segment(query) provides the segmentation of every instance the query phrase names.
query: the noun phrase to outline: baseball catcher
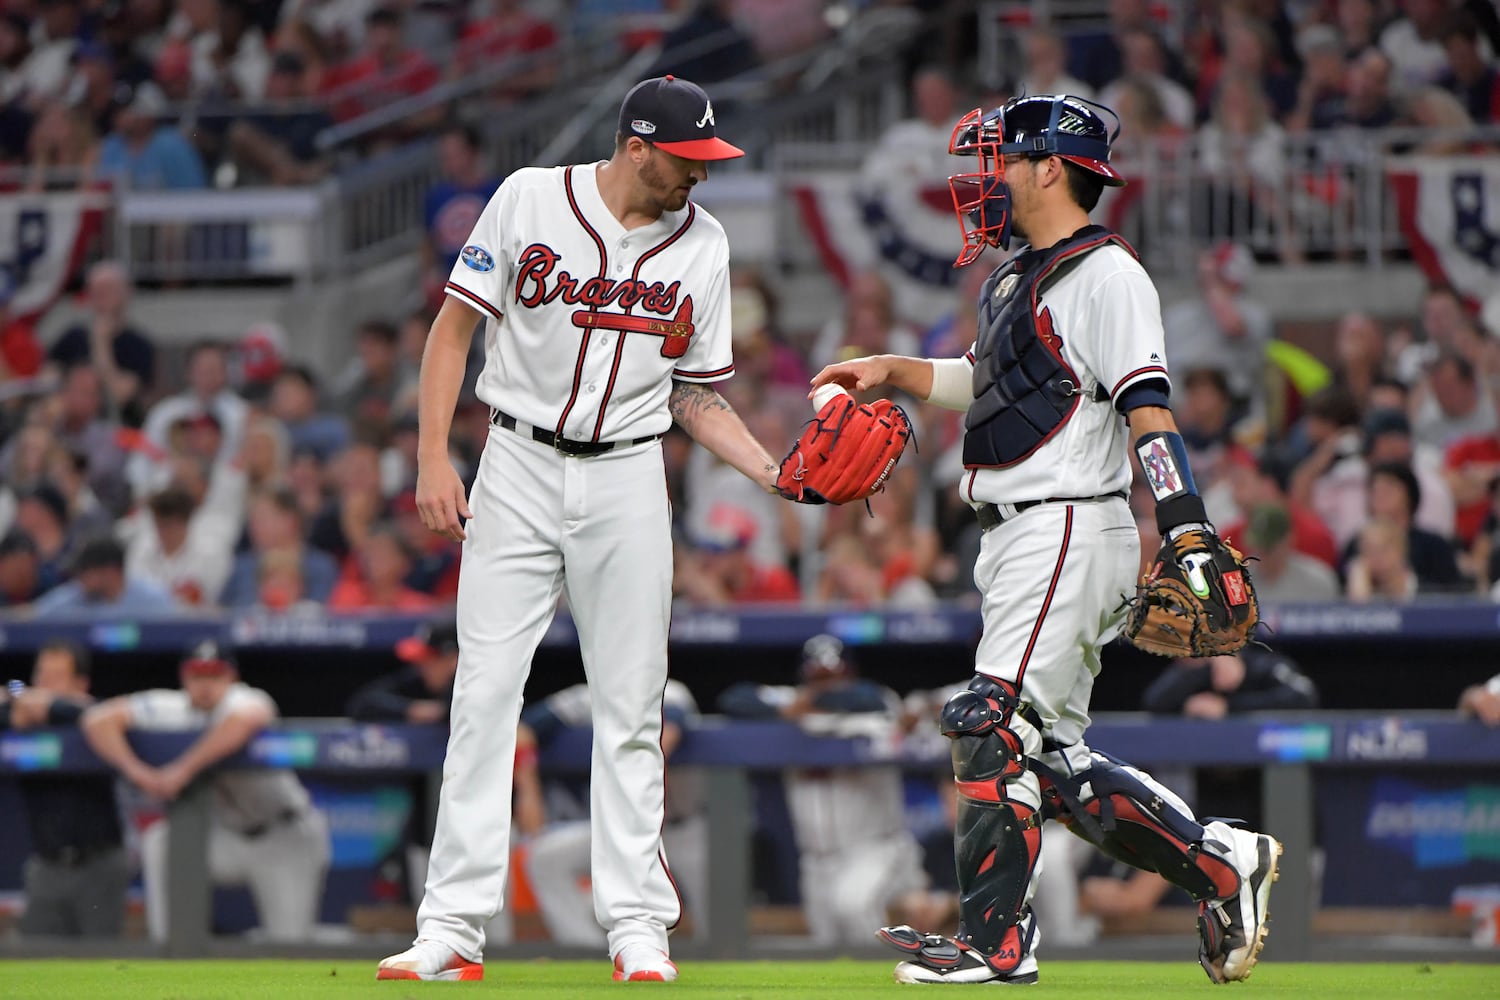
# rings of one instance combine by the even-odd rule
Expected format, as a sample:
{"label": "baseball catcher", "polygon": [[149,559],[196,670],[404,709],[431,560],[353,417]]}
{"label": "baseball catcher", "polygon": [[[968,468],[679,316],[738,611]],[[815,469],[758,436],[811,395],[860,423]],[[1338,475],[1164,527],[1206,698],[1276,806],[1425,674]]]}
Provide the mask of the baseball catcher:
{"label": "baseball catcher", "polygon": [[[1032,908],[1047,820],[1055,820],[1120,862],[1159,874],[1198,902],[1199,960],[1212,982],[1243,981],[1257,964],[1267,931],[1267,909],[1283,846],[1271,835],[1203,817],[1150,774],[1089,746],[1088,700],[1101,669],[1101,650],[1127,622],[1136,641],[1159,652],[1226,652],[1244,646],[1256,621],[1256,603],[1242,559],[1217,537],[1190,474],[1184,441],[1174,419],[1159,296],[1134,251],[1119,235],[1089,220],[1105,188],[1127,183],[1109,159],[1120,124],[1108,107],[1057,94],[1020,96],[989,112],[975,108],[954,127],[949,152],[971,158],[949,183],[964,239],[957,264],[972,264],[989,248],[1008,250],[1013,234],[1026,243],[990,273],[976,303],[975,340],[962,357],[924,359],[882,354],[834,363],[813,377],[813,386],[890,387],[965,415],[959,496],[974,509],[981,532],[973,579],[984,598],[973,680],[945,703],[938,720],[950,747],[956,802],[954,848],[960,915],[957,934],[926,933],[905,925],[883,928],[879,937],[903,956],[892,972],[898,983],[1024,985],[1039,982],[1037,921]],[[1126,499],[1138,457],[1156,502],[1157,524],[1168,544],[1143,582],[1135,521]]]}
{"label": "baseball catcher", "polygon": [[802,503],[841,505],[882,491],[912,435],[911,424],[902,407],[884,399],[861,405],[845,392],[838,392],[822,406],[781,464],[776,487],[783,497]]}

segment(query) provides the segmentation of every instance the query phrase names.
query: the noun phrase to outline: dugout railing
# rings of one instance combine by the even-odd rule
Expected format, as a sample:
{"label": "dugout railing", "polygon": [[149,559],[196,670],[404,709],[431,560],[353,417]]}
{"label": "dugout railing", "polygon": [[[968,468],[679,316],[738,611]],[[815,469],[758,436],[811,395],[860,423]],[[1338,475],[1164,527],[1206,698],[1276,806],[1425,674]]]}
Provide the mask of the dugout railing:
{"label": "dugout railing", "polygon": [[[1467,775],[1499,794],[1500,730],[1427,712],[1393,717],[1343,713],[1292,713],[1207,722],[1112,715],[1098,718],[1090,732],[1090,744],[1140,764],[1198,767],[1241,765],[1262,770],[1263,828],[1280,838],[1286,849],[1273,902],[1274,926],[1266,957],[1294,962],[1366,950],[1403,953],[1422,947],[1374,936],[1366,941],[1326,941],[1312,935],[1312,916],[1318,905],[1313,858],[1319,824],[1325,851],[1353,851],[1348,838],[1330,841],[1330,815],[1315,803],[1315,785],[1330,773],[1375,771],[1421,782],[1432,772]],[[791,767],[856,767],[894,765],[937,777],[948,764],[941,740],[905,744],[810,735],[792,724],[732,722],[709,717],[688,730],[672,766],[704,768],[709,834],[709,940],[685,940],[679,954],[732,958],[785,954],[787,943],[754,939],[749,930],[751,775]],[[255,740],[224,767],[290,766],[311,774],[372,777],[434,772],[440,768],[446,734],[438,727],[404,726],[360,727],[341,721],[289,720]],[[163,953],[186,958],[212,953],[206,851],[210,799],[201,782],[170,805],[170,938]],[[102,767],[75,731],[39,731],[0,734],[0,775],[98,772]],[[589,731],[567,731],[542,754],[544,772],[572,774],[586,773],[590,756]],[[132,742],[147,762],[164,763],[190,743],[193,733],[132,735]],[[1500,836],[1500,832],[1474,826],[1500,818],[1481,806],[1448,822],[1452,829],[1476,839]],[[1396,891],[1403,874],[1377,851],[1367,851],[1367,879]],[[1437,819],[1375,819],[1373,814],[1341,817],[1352,827],[1409,822],[1415,831]],[[1484,961],[1500,958],[1500,951],[1454,952]],[[2,946],[10,954],[27,954],[26,941]],[[386,943],[354,941],[363,950]],[[313,950],[338,950],[322,943]]]}

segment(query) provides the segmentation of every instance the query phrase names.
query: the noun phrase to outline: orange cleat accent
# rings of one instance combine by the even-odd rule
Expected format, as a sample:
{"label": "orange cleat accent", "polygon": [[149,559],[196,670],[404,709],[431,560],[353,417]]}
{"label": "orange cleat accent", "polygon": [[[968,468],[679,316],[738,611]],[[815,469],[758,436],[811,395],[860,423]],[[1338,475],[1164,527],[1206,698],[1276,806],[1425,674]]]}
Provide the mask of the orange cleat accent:
{"label": "orange cleat accent", "polygon": [[676,980],[678,971],[677,967],[664,953],[656,952],[661,957],[647,965],[634,969],[627,973],[622,955],[616,955],[614,961],[613,980],[617,982],[664,982]]}
{"label": "orange cleat accent", "polygon": [[431,942],[423,942],[421,946],[415,947],[399,955],[393,956],[382,961],[377,971],[376,980],[463,981],[483,981],[483,963],[472,962],[449,950],[447,960],[437,961],[441,956],[434,956],[429,949]]}

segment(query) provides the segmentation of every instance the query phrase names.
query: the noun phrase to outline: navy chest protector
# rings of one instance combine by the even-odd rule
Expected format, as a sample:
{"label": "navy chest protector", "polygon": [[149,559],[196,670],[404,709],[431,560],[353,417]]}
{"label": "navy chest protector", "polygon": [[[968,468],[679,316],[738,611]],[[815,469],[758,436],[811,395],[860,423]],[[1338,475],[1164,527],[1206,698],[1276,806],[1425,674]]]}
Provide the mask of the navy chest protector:
{"label": "navy chest protector", "polygon": [[1101,226],[1090,225],[1044,251],[1024,251],[996,270],[984,284],[978,311],[978,331],[972,380],[974,399],[966,414],[963,459],[966,468],[1007,468],[1027,458],[1056,434],[1076,410],[1085,391],[1082,381],[1061,355],[1062,339],[1054,328],[1050,311],[1038,308],[1041,292],[1089,253],[1113,242],[1135,254],[1122,238]]}

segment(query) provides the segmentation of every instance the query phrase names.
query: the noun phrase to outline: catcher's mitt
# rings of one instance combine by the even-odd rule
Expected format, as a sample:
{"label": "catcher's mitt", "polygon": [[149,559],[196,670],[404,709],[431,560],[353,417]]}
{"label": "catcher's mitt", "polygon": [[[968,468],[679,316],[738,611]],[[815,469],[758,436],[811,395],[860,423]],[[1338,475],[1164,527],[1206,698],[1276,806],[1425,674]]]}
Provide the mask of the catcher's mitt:
{"label": "catcher's mitt", "polygon": [[846,393],[840,393],[823,405],[781,464],[776,487],[782,496],[797,502],[841,504],[865,498],[883,489],[911,437],[911,424],[902,408],[885,399],[861,405]]}
{"label": "catcher's mitt", "polygon": [[1191,530],[1163,543],[1154,566],[1142,578],[1130,606],[1124,631],[1135,645],[1148,652],[1171,657],[1201,657],[1232,653],[1246,647],[1259,620],[1258,605],[1244,556],[1209,530]]}

